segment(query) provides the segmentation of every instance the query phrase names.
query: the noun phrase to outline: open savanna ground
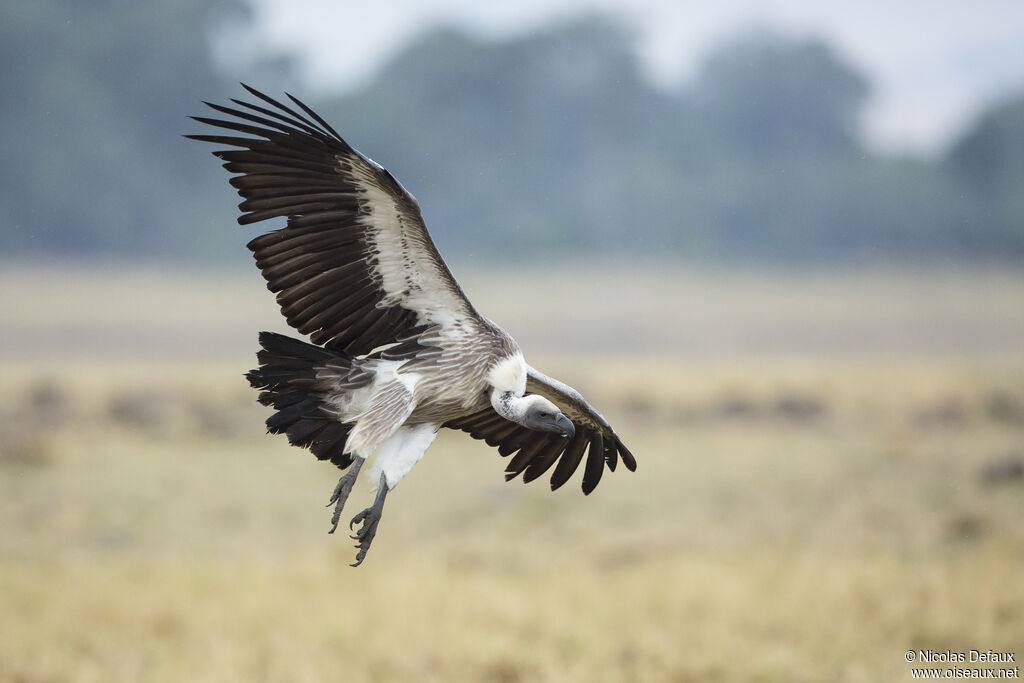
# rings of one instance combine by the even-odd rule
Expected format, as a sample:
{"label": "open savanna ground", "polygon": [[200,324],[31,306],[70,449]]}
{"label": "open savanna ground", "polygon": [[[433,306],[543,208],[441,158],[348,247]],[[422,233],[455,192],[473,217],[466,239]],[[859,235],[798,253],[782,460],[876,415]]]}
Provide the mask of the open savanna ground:
{"label": "open savanna ground", "polygon": [[[1006,271],[675,275],[667,268],[563,275],[546,288],[529,281],[511,292],[472,272],[464,281],[478,307],[515,332],[537,366],[576,385],[610,418],[638,458],[638,472],[609,472],[589,498],[579,492],[579,475],[553,494],[542,480],[527,486],[502,480],[503,461],[494,451],[462,434],[445,434],[388,500],[379,535],[363,567],[350,569],[355,552],[345,535],[328,536],[327,501],[338,472],[262,430],[265,414],[244,382],[258,328],[280,328],[270,297],[247,275],[11,267],[0,276],[0,680],[23,681],[909,681],[907,649],[1024,651],[1024,276]],[[365,482],[348,504],[352,515],[371,499]]]}

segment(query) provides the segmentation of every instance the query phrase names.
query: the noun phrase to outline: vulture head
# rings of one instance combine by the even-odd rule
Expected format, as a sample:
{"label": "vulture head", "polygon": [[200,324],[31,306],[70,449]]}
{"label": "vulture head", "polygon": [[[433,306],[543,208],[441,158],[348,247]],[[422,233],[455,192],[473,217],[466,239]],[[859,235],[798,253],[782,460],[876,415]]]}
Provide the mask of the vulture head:
{"label": "vulture head", "polygon": [[572,438],[575,434],[575,427],[572,421],[565,416],[551,401],[539,395],[532,394],[524,397],[521,401],[522,413],[518,422],[524,426],[533,430],[557,433],[564,437]]}

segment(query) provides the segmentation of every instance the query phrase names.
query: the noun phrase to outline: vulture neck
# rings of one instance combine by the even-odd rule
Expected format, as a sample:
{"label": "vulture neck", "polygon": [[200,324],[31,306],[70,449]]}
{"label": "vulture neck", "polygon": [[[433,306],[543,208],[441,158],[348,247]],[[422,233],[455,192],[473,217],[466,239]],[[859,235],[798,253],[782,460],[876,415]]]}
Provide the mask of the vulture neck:
{"label": "vulture neck", "polygon": [[514,392],[510,391],[503,391],[497,387],[491,392],[490,399],[491,403],[497,413],[506,419],[523,425],[527,409],[527,402],[522,396],[516,396]]}
{"label": "vulture neck", "polygon": [[517,352],[512,355],[501,360],[492,367],[488,373],[487,380],[492,389],[490,393],[490,401],[496,412],[506,419],[522,424],[527,410],[527,405],[523,398],[526,388],[527,366],[521,353]]}

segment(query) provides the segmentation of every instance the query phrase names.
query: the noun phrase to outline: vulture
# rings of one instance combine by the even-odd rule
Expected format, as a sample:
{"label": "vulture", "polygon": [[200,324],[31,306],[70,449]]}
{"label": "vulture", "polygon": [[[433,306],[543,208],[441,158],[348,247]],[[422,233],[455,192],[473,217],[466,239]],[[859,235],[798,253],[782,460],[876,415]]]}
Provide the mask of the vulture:
{"label": "vulture", "polygon": [[241,197],[239,224],[246,225],[283,217],[287,224],[255,237],[247,245],[289,325],[312,342],[264,331],[259,334],[258,367],[245,375],[263,403],[276,411],[265,421],[269,433],[284,434],[292,445],[307,448],[320,460],[328,460],[344,472],[327,503],[334,506],[330,532],[334,532],[361,468],[372,457],[369,478],[377,490],[373,504],[352,517],[349,527],[358,548],[353,567],[362,563],[376,534],[386,496],[422,457],[441,428],[463,431],[495,448],[507,459],[506,480],[533,481],[552,469],[551,490],[561,488],[583,462],[582,491],[587,495],[598,485],[605,467],[614,472],[619,461],[632,472],[636,460],[603,416],[575,390],[528,365],[516,340],[474,308],[439,253],[426,228],[416,199],[387,170],[349,145],[319,114],[289,94],[289,105],[242,84],[255,101],[231,100],[234,106],[203,103],[228,118],[190,117],[218,131],[185,137],[230,148],[213,152],[231,175],[230,182]]}

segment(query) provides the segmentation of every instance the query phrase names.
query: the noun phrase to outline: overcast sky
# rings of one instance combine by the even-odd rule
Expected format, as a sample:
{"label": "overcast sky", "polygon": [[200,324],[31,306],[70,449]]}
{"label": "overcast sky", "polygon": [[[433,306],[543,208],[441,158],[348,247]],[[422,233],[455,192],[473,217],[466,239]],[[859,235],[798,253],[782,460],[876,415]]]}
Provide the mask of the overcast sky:
{"label": "overcast sky", "polygon": [[346,87],[362,81],[415,34],[429,26],[444,23],[455,24],[488,36],[507,36],[560,17],[597,9],[612,11],[630,21],[638,32],[640,55],[651,79],[661,83],[675,83],[690,76],[703,55],[721,40],[750,27],[775,27],[795,34],[822,36],[837,48],[844,59],[867,76],[875,87],[866,122],[870,142],[885,149],[927,152],[939,149],[966,125],[982,105],[1010,91],[1024,91],[1024,0],[833,0],[826,2],[804,0],[683,2],[668,0],[526,0],[492,3],[475,0],[385,0],[355,3],[347,0],[257,0],[257,41],[300,55],[311,87]]}

